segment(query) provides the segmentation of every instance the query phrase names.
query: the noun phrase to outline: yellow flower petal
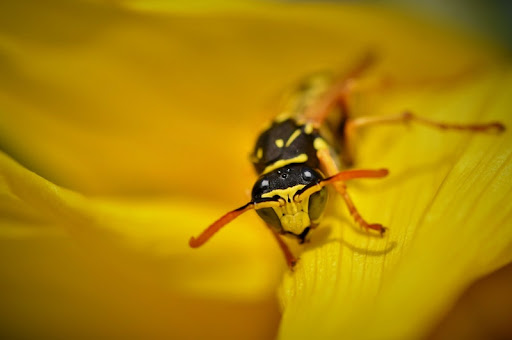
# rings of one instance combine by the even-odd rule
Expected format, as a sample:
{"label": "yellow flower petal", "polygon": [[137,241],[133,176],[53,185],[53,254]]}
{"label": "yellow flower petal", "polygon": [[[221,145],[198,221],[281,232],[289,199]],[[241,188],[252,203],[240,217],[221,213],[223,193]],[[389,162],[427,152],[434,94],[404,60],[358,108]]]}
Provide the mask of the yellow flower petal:
{"label": "yellow flower petal", "polygon": [[[2,264],[2,280],[10,294],[2,297],[4,310],[17,310],[10,317],[16,322],[6,328],[20,334],[19,322],[23,319],[32,325],[28,334],[79,334],[87,325],[86,319],[98,324],[87,330],[88,334],[128,336],[150,334],[183,337],[201,337],[212,334],[245,336],[245,332],[250,331],[255,339],[272,335],[277,317],[272,295],[278,273],[274,258],[280,255],[271,245],[272,238],[264,228],[245,228],[226,234],[201,252],[191,250],[186,243],[192,231],[207,224],[213,217],[204,206],[195,210],[192,203],[172,201],[155,201],[135,202],[106,199],[91,199],[57,186],[24,169],[0,152],[0,208],[8,214],[3,215],[1,231],[2,257],[10,260]],[[232,322],[238,323],[228,332],[220,325]],[[53,319],[66,323],[68,328],[59,330]],[[59,232],[57,227],[64,227],[70,234]],[[26,214],[18,217],[17,210],[26,210]],[[191,327],[194,323],[204,325],[198,329]],[[80,243],[70,242],[69,234]],[[118,327],[127,321],[131,326]],[[97,306],[102,306],[101,311],[96,313]],[[58,297],[55,301],[46,295]]]}
{"label": "yellow flower petal", "polygon": [[[204,204],[174,200],[158,200],[134,201],[106,199],[90,199],[76,193],[61,188],[24,169],[0,152],[0,173],[3,179],[2,186],[4,199],[1,204],[5,211],[13,211],[12,206],[16,204],[37,216],[33,228],[37,233],[48,224],[64,227],[82,243],[97,252],[96,256],[126,256],[126,251],[143,256],[150,256],[150,260],[166,262],[169,268],[163,273],[170,287],[182,293],[208,297],[221,295],[225,298],[240,299],[257,299],[271,294],[278,267],[274,265],[273,256],[279,255],[270,242],[272,238],[269,232],[260,227],[254,222],[252,228],[235,229],[207,247],[202,252],[194,251],[188,247],[188,240],[195,230],[199,231],[215,217],[215,211],[208,211]],[[225,258],[227,253],[234,257],[229,262]],[[21,220],[15,217],[10,219],[10,223]]]}

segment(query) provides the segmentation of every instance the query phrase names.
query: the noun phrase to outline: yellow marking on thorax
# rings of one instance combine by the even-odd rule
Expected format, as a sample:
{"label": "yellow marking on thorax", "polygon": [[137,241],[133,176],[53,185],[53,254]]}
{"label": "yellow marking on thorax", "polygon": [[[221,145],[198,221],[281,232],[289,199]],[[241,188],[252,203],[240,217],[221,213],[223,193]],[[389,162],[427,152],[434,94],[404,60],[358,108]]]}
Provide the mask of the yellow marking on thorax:
{"label": "yellow marking on thorax", "polygon": [[275,140],[275,143],[277,147],[282,148],[284,144],[284,143],[283,139],[279,139]]}
{"label": "yellow marking on thorax", "polygon": [[313,131],[313,125],[311,123],[307,123],[305,126],[304,130],[306,134],[311,134]]}
{"label": "yellow marking on thorax", "polygon": [[281,113],[274,118],[274,122],[279,123],[284,121],[292,117],[291,112],[287,111],[285,111]]}
{"label": "yellow marking on thorax", "polygon": [[295,185],[295,186],[283,189],[277,189],[262,195],[263,198],[278,196],[283,199],[285,205],[278,207],[272,207],[280,220],[283,230],[290,232],[296,235],[300,235],[305,229],[311,225],[311,223],[308,212],[309,204],[309,196],[304,198],[302,201],[296,202],[294,199],[295,194],[300,190],[306,186],[304,185]]}
{"label": "yellow marking on thorax", "polygon": [[326,141],[322,138],[321,137],[317,137],[314,141],[314,145],[313,143],[315,149],[318,150],[328,149],[329,147]]}
{"label": "yellow marking on thorax", "polygon": [[300,135],[302,131],[300,129],[296,129],[289,138],[286,143],[286,147],[287,147],[292,144],[295,139]]}
{"label": "yellow marking on thorax", "polygon": [[259,159],[261,159],[263,155],[263,151],[262,148],[258,148],[257,150],[256,157]]}
{"label": "yellow marking on thorax", "polygon": [[269,165],[264,169],[263,174],[269,173],[270,172],[274,170],[293,163],[304,163],[308,160],[308,156],[305,154],[301,154],[297,156],[289,159],[282,159],[275,162],[274,163]]}

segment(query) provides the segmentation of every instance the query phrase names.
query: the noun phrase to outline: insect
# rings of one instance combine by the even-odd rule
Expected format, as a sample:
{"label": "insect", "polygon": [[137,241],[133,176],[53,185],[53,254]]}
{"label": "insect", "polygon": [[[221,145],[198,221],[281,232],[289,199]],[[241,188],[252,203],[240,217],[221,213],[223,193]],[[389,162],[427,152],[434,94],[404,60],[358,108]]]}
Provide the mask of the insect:
{"label": "insect", "polygon": [[380,124],[413,122],[444,130],[464,130],[476,132],[501,132],[505,130],[504,125],[498,122],[475,124],[456,124],[440,122],[421,117],[409,112],[388,116],[351,118],[347,101],[351,91],[351,85],[375,60],[370,54],[359,62],[345,74],[336,76],[322,73],[316,74],[304,79],[294,90],[281,111],[267,129],[262,132],[256,142],[251,158],[254,167],[259,177],[253,187],[251,201],[221,217],[196,238],[192,237],[188,244],[194,248],[201,246],[225,225],[248,210],[255,210],[271,230],[284,254],[288,265],[292,270],[297,260],[281,237],[281,235],[291,236],[303,244],[310,232],[319,225],[329,195],[326,186],[331,184],[341,197],[356,223],[367,231],[384,235],[386,228],[380,224],[369,223],[360,215],[347,190],[346,181],[354,179],[386,177],[388,169],[356,169],[340,171],[341,165],[350,166],[352,162],[354,132],[363,127]]}

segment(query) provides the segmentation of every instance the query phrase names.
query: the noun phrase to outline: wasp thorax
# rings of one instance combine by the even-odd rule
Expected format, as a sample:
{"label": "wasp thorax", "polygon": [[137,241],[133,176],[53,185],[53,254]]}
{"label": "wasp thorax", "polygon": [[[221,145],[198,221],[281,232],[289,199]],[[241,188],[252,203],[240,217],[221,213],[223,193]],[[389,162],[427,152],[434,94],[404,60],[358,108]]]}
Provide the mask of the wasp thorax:
{"label": "wasp thorax", "polygon": [[324,209],[327,197],[327,192],[325,188],[309,196],[299,198],[298,194],[307,186],[317,183],[323,178],[319,172],[303,164],[293,164],[275,170],[262,176],[255,184],[252,191],[252,200],[256,202],[266,199],[273,199],[278,200],[282,203],[279,207],[265,208],[257,210],[258,215],[267,223],[282,233],[289,233],[302,238],[305,236],[305,231],[319,220]]}

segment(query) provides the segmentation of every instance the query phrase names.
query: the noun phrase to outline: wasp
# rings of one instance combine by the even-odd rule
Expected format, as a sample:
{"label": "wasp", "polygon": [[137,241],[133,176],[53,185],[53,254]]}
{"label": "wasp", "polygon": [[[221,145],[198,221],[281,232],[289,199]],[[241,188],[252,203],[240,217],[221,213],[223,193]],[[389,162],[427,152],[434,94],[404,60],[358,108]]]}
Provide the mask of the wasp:
{"label": "wasp", "polygon": [[354,136],[357,130],[366,126],[391,123],[407,123],[412,122],[443,130],[463,130],[477,132],[501,132],[505,130],[505,126],[499,122],[472,124],[459,124],[439,122],[407,112],[386,116],[350,117],[348,103],[353,83],[374,61],[373,55],[367,55],[345,73],[338,75],[319,73],[311,75],[298,84],[267,129],[260,134],[251,155],[251,160],[255,170],[259,176],[252,189],[251,201],[240,207],[227,213],[212,224],[196,238],[192,237],[188,244],[193,248],[201,246],[221,228],[246,211],[254,210],[269,227],[283,252],[288,266],[292,269],[298,261],[280,236],[291,236],[303,244],[311,231],[319,225],[329,194],[326,186],[332,185],[337,193],[341,196],[355,222],[364,230],[383,236],[387,229],[379,223],[368,223],[358,211],[347,190],[346,180],[369,178],[382,178],[389,174],[387,169],[352,169],[340,171],[341,166],[348,167],[352,165]]}

